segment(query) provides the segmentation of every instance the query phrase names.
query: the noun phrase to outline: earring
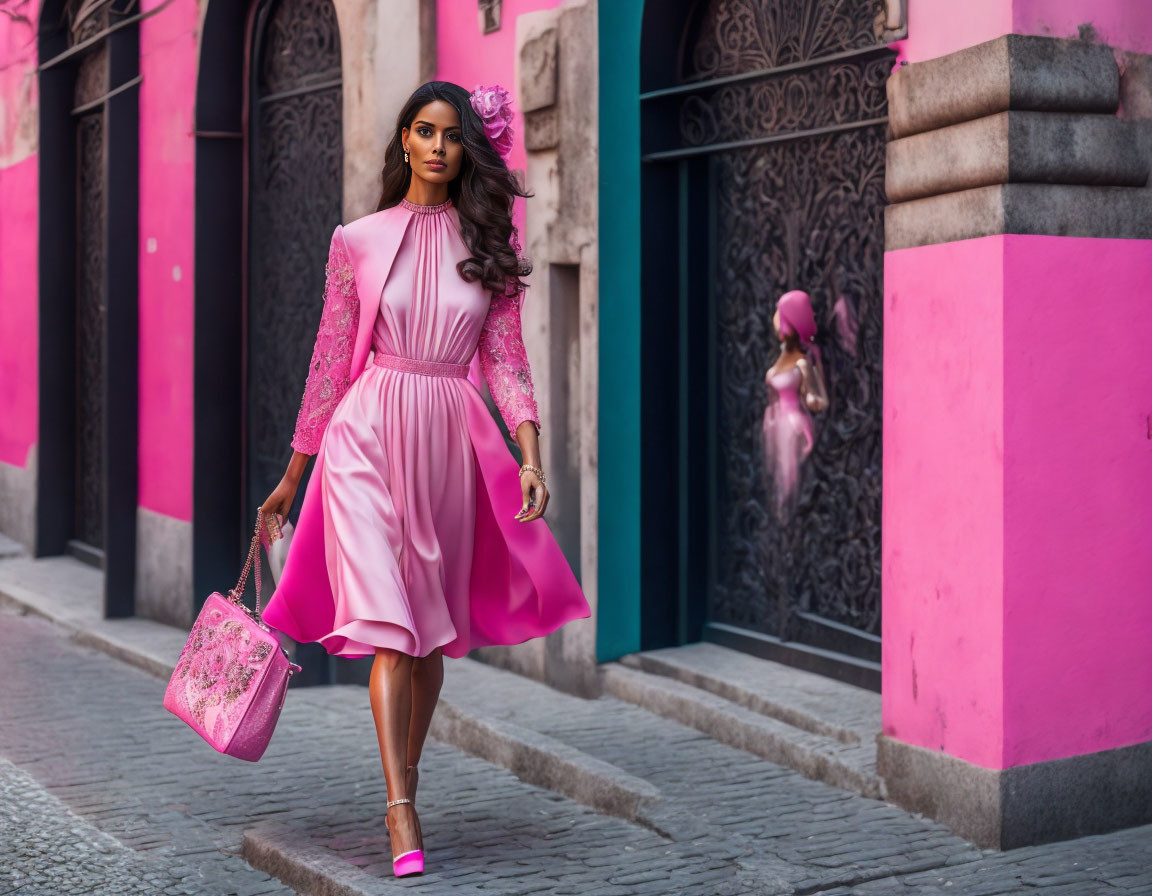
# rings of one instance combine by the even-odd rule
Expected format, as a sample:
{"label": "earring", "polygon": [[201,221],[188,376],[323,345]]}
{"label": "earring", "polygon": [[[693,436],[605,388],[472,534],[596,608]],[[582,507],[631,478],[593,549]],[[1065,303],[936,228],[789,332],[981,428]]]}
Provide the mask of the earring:
{"label": "earring", "polygon": [[405,163],[409,163],[409,155],[408,151],[404,151],[404,159]]}

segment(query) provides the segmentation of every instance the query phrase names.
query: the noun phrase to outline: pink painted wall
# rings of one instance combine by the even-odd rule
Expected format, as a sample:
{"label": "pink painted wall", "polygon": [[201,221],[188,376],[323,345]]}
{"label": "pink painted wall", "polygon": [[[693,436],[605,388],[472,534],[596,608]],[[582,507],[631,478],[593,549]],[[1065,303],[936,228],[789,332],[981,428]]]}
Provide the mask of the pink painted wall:
{"label": "pink painted wall", "polygon": [[885,255],[882,560],[882,713],[884,733],[903,741],[938,750],[988,767],[998,767],[1003,753],[1002,651],[1003,529],[1002,515],[1004,426],[1001,243],[998,237],[890,252]]}
{"label": "pink painted wall", "polygon": [[954,0],[908,0],[909,36],[893,45],[900,51],[900,58],[912,62],[935,58],[1010,33],[1030,34],[1072,38],[1078,37],[1080,24],[1092,24],[1098,41],[1123,49],[1152,54],[1152,3],[1141,0],[967,0],[961,4]]}
{"label": "pink painted wall", "polygon": [[[192,519],[194,252],[194,104],[197,64],[199,11],[196,0],[181,0],[141,22],[140,154],[139,283],[139,505],[183,521]],[[160,5],[161,0],[145,0],[145,10]]]}
{"label": "pink painted wall", "polygon": [[34,28],[39,3],[30,1],[11,10],[19,17],[0,16],[0,462],[25,467],[30,449],[36,444],[38,428],[38,354],[37,349],[38,315],[37,231],[38,225],[37,86],[35,73],[36,55]]}
{"label": "pink painted wall", "polygon": [[907,0],[908,38],[893,44],[899,54],[898,59],[916,62],[938,57],[994,38],[1012,31],[1012,0],[968,0],[962,4],[951,0]]}
{"label": "pink painted wall", "polygon": [[[140,176],[139,365],[139,504],[185,521],[192,517],[192,364],[193,152],[192,123],[199,11],[196,0],[181,0],[141,23]],[[23,466],[30,447],[37,441],[37,222],[38,158],[34,151],[36,125],[33,23],[37,4],[29,3],[20,11],[31,20],[27,24],[0,16],[0,44],[6,56],[0,68],[0,208],[0,383],[0,461]],[[145,10],[159,5],[160,0],[145,0]]]}
{"label": "pink painted wall", "polygon": [[24,468],[29,451],[37,441],[38,423],[38,364],[37,239],[38,157],[33,155],[0,171],[0,258],[4,259],[0,265],[0,461]]}
{"label": "pink painted wall", "polygon": [[1144,0],[1015,0],[1013,7],[1013,31],[1017,33],[1062,37],[1078,37],[1080,25],[1091,25],[1095,32],[1094,40],[1122,49],[1152,54],[1152,4]]}
{"label": "pink painted wall", "polygon": [[1147,341],[1152,329],[1152,241],[1004,236],[1004,483],[1004,701],[1006,766],[1096,751],[1152,740],[1152,544],[1152,358]]}
{"label": "pink painted wall", "polygon": [[883,563],[883,728],[890,736],[995,769],[1152,741],[1152,601],[1148,601],[1152,556],[1146,544],[1152,493],[1152,362],[1143,336],[1152,331],[1152,241],[1087,239],[1009,235],[902,250],[886,254]]}
{"label": "pink painted wall", "polygon": [[[525,13],[551,9],[560,5],[561,0],[503,0],[501,29],[485,36],[479,31],[476,5],[455,0],[438,0],[437,79],[451,81],[471,91],[477,84],[501,84],[511,92],[513,102],[515,143],[507,162],[510,168],[524,171],[526,167],[526,154],[523,143],[523,119],[516,87],[515,23],[517,17]],[[514,222],[523,235],[525,200],[517,199],[514,210]],[[531,184],[527,184],[529,192],[536,192]]]}

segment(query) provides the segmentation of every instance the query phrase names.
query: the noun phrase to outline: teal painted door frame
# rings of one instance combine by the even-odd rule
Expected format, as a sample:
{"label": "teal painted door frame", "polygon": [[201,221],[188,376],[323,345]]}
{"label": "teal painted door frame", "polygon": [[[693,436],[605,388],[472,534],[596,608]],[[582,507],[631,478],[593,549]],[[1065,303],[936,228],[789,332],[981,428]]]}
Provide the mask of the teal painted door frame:
{"label": "teal painted door frame", "polygon": [[599,178],[599,292],[598,483],[597,662],[605,662],[640,649],[641,564],[641,463],[640,164],[640,42],[644,0],[613,0],[598,4]]}

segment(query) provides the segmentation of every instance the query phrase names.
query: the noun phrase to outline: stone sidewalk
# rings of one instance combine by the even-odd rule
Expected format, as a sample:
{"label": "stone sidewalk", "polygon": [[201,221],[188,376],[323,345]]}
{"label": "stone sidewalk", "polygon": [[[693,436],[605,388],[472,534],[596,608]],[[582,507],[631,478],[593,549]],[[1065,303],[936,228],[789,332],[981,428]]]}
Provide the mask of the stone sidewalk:
{"label": "stone sidewalk", "polygon": [[[383,813],[386,795],[366,691],[355,685],[291,689],[274,741],[258,764],[218,755],[160,705],[171,659],[124,656],[143,620],[105,620],[98,639],[67,618],[19,614],[22,603],[8,592],[0,616],[0,644],[7,674],[0,692],[0,755],[14,765],[0,765],[6,803],[0,814],[0,866],[26,876],[23,889],[0,876],[0,893],[312,893],[375,894],[418,885],[428,893],[676,894],[1003,894],[1040,891],[1065,894],[1152,893],[1152,826],[1006,853],[979,850],[937,825],[870,798],[817,782],[638,706],[607,696],[587,701],[471,660],[447,660],[444,694],[424,756],[419,801],[429,869],[422,877],[393,879]],[[71,843],[77,859],[61,870],[56,851],[37,848],[37,831],[44,844]]]}
{"label": "stone sidewalk", "polygon": [[[98,893],[152,893],[158,896],[195,896],[204,892],[204,884],[195,866],[173,858],[169,860],[128,846],[84,820],[40,786],[31,775],[0,758],[0,883],[0,893],[17,893],[21,896],[68,896]],[[249,888],[250,894],[283,892],[283,886],[268,878],[264,889]],[[163,833],[157,833],[156,843],[168,838]]]}

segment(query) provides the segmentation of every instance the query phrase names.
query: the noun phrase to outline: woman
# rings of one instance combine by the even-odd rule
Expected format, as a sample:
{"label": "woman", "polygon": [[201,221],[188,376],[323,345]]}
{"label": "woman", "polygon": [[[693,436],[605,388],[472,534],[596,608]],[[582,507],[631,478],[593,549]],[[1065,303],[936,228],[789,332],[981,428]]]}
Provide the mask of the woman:
{"label": "woman", "polygon": [[[817,327],[809,295],[800,289],[785,292],[779,299],[772,319],[774,330],[780,342],[780,355],[764,375],[769,397],[762,419],[762,427],[765,467],[777,521],[785,523],[794,508],[801,466],[814,446],[814,429],[810,413],[824,411],[829,403],[820,363],[819,350],[814,342]],[[812,363],[806,356],[812,354]]]}
{"label": "woman", "polygon": [[[591,616],[589,605],[542,517],[549,497],[539,455],[539,420],[520,328],[520,301],[531,266],[520,257],[510,209],[522,191],[503,159],[511,145],[507,92],[499,87],[469,92],[450,82],[431,81],[418,88],[399,113],[394,139],[387,145],[378,211],[334,230],[326,272],[325,301],[286,474],[261,509],[287,514],[309,456],[317,457],[285,566],[262,619],[299,641],[319,641],[331,655],[374,658],[369,689],[389,797],[386,815],[396,876],[423,872],[423,844],[414,804],[418,763],[443,680],[443,656],[460,657],[476,646],[517,643],[548,634],[570,620]],[[519,470],[478,391],[465,376],[476,352],[493,398],[525,461]]]}

